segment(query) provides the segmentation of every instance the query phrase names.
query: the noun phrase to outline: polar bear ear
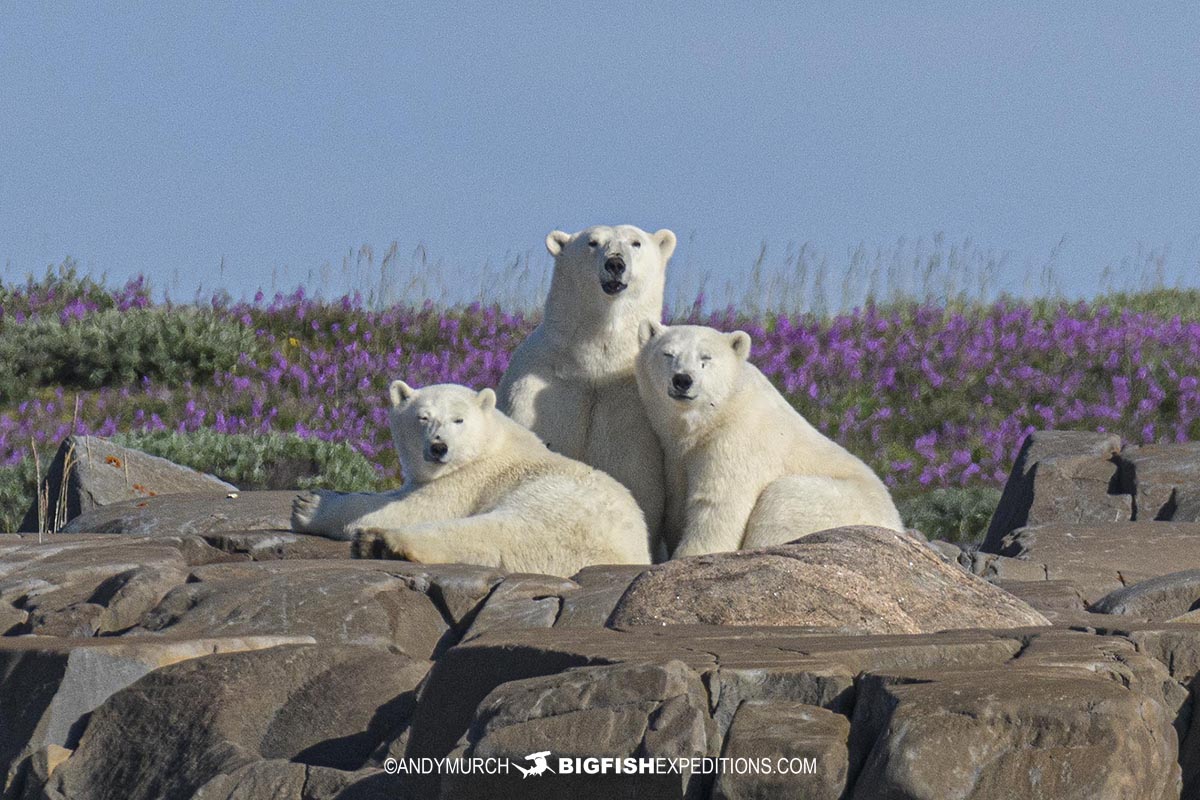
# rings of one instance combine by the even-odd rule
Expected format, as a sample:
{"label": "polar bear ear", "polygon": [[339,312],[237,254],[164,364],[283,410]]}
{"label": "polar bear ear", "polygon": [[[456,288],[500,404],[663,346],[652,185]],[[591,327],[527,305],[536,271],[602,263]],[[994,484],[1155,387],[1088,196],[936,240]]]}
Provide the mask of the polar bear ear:
{"label": "polar bear ear", "polygon": [[747,359],[750,353],[752,344],[751,337],[743,331],[736,331],[729,334],[728,337],[734,352],[739,358],[743,360]]}
{"label": "polar bear ear", "polygon": [[391,383],[389,389],[389,395],[393,407],[398,408],[409,400],[415,395],[417,391],[401,380],[396,380]]}
{"label": "polar bear ear", "polygon": [[477,393],[477,398],[482,411],[489,412],[495,408],[497,400],[494,390],[490,388],[485,388]]}
{"label": "polar bear ear", "polygon": [[548,234],[545,241],[547,249],[552,256],[558,256],[563,250],[571,238],[570,234],[559,230],[555,230]]}
{"label": "polar bear ear", "polygon": [[650,320],[644,320],[639,323],[638,337],[639,345],[643,346],[652,339],[662,333],[664,326],[660,323]]}
{"label": "polar bear ear", "polygon": [[658,244],[662,258],[664,262],[671,257],[676,247],[677,239],[676,235],[670,229],[661,229],[653,235]]}

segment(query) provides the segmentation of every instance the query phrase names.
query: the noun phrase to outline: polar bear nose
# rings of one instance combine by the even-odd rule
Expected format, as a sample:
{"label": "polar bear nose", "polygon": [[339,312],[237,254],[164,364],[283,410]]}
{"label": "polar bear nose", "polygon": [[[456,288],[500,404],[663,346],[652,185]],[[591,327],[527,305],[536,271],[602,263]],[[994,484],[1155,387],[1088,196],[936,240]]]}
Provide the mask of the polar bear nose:
{"label": "polar bear nose", "polygon": [[624,260],[620,255],[615,255],[610,257],[606,260],[604,265],[605,271],[617,278],[621,277],[624,273],[626,269],[626,265]]}
{"label": "polar bear nose", "polygon": [[429,450],[432,455],[437,458],[442,458],[448,453],[448,445],[442,442],[434,442],[429,446]]}
{"label": "polar bear nose", "polygon": [[686,373],[676,373],[672,379],[672,384],[676,391],[685,392],[690,389],[693,383],[692,377]]}

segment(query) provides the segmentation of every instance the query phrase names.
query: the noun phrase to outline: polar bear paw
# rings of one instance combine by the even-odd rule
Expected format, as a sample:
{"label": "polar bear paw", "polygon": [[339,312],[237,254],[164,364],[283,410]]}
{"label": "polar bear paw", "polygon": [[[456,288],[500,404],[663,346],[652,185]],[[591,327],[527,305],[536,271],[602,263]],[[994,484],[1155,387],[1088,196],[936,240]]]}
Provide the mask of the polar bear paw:
{"label": "polar bear paw", "polygon": [[298,494],[293,500],[291,516],[291,526],[294,531],[301,532],[314,532],[314,524],[321,502],[320,494],[309,491]]}

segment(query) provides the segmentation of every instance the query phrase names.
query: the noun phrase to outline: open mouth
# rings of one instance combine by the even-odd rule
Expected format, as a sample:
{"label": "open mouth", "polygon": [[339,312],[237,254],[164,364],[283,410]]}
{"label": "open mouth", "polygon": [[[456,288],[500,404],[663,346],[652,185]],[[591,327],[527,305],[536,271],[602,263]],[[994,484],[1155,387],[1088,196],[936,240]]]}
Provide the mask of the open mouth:
{"label": "open mouth", "polygon": [[622,281],[616,280],[607,280],[601,282],[601,289],[608,295],[613,296],[619,294],[627,288],[628,284]]}
{"label": "open mouth", "polygon": [[439,464],[445,464],[445,456],[436,456],[430,453],[426,452],[424,455],[424,461],[430,463]]}
{"label": "open mouth", "polygon": [[690,395],[672,390],[668,390],[668,396],[674,399],[684,401],[690,401],[695,399],[695,395]]}

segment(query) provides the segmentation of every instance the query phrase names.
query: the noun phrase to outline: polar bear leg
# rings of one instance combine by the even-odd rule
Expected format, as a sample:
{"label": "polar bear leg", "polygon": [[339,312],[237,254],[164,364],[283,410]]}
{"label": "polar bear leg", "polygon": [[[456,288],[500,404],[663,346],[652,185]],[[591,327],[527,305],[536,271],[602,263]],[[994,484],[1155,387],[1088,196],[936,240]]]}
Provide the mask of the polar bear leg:
{"label": "polar bear leg", "polygon": [[901,530],[899,516],[886,492],[858,481],[820,476],[785,476],[774,481],[762,492],[750,516],[742,548],[746,549],[783,544],[816,532],[846,525],[872,525]]}
{"label": "polar bear leg", "polygon": [[442,519],[456,514],[455,497],[433,484],[407,491],[403,490],[384,493],[342,493],[323,490],[302,493],[293,501],[292,528],[299,532],[317,534],[340,540],[352,540],[355,529],[367,527],[390,527],[400,522],[411,523]]}
{"label": "polar bear leg", "polygon": [[463,563],[502,568],[511,571],[534,572],[569,575],[577,571],[580,565],[555,563],[574,559],[569,550],[549,546],[546,537],[538,534],[538,524],[508,510],[498,510],[469,517],[393,528],[364,528],[356,534],[354,552],[358,557],[390,557],[421,563]]}

